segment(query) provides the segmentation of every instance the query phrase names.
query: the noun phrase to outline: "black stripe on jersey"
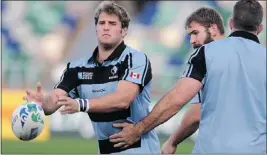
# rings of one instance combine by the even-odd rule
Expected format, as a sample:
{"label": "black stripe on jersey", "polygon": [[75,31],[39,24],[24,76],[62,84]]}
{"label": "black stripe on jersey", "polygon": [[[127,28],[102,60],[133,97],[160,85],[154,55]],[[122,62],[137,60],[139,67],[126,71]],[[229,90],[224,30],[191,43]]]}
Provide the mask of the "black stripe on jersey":
{"label": "black stripe on jersey", "polygon": [[[129,60],[129,56],[127,54],[123,62],[120,66],[120,74],[119,79],[122,80],[126,80],[124,79],[128,76],[129,72],[129,68],[128,70],[129,66],[129,63],[128,65]],[[127,75],[126,76],[125,74],[125,70],[126,72]],[[125,75],[125,77],[123,76]]]}
{"label": "black stripe on jersey", "polygon": [[56,87],[55,85],[55,88],[59,88],[67,92],[68,93],[78,85],[77,68],[69,68],[69,65],[71,64],[68,63],[67,67],[62,76],[60,81]]}
{"label": "black stripe on jersey", "polygon": [[[146,54],[145,56],[146,60],[145,67],[143,73],[143,75],[141,80],[143,83],[144,78],[145,78],[145,74],[147,70],[147,67],[148,63],[147,65],[148,61]],[[144,86],[145,85],[144,82],[142,85]]]}
{"label": "black stripe on jersey", "polygon": [[[80,74],[79,76],[83,75],[81,76],[83,77],[78,77],[78,81],[79,85],[84,84],[104,84],[109,82],[118,81],[119,81],[124,74],[126,69],[127,69],[128,65],[127,66],[123,63],[124,64],[119,64],[115,65],[105,66],[90,68],[81,67],[77,67],[78,74]],[[116,66],[115,68],[113,67]]]}
{"label": "black stripe on jersey", "polygon": [[106,140],[98,140],[99,144],[99,150],[100,154],[108,154],[120,152],[133,148],[137,148],[141,147],[141,139],[136,142],[130,146],[126,148],[122,148],[114,147],[114,143],[110,142],[110,140],[108,139],[104,139]]}
{"label": "black stripe on jersey", "polygon": [[118,120],[127,119],[128,116],[129,118],[131,114],[130,110],[130,106],[129,108],[124,110],[112,112],[110,113],[97,113],[89,112],[88,114],[90,118],[93,122],[110,122]]}
{"label": "black stripe on jersey", "polygon": [[132,53],[130,53],[129,56],[130,64],[130,68],[132,68]]}
{"label": "black stripe on jersey", "polygon": [[[129,61],[132,61],[129,59],[131,59],[129,55],[126,55],[125,59],[123,64],[125,65],[123,65],[125,69],[126,69],[126,73],[125,76],[123,73],[121,78],[123,79],[121,80],[124,80],[128,77],[130,65],[129,66]],[[125,67],[126,67],[127,68],[125,68]],[[125,74],[125,71],[124,72]],[[124,79],[123,77],[124,76]]]}
{"label": "black stripe on jersey", "polygon": [[69,67],[70,63],[67,63],[67,66],[63,72],[58,83],[54,86],[54,89],[58,87],[58,86],[62,81],[64,77],[65,72],[69,69]]}
{"label": "black stripe on jersey", "polygon": [[199,103],[201,103],[201,99],[200,92],[198,92]]}
{"label": "black stripe on jersey", "polygon": [[146,73],[144,83],[144,87],[146,85],[151,81],[152,77],[152,70],[150,61],[148,59],[148,68]]}
{"label": "black stripe on jersey", "polygon": [[190,77],[195,79],[201,82],[202,82],[202,81],[206,74],[206,69],[205,52],[205,46],[201,46],[197,51],[196,53],[193,53],[188,62],[191,66],[189,68],[187,75],[187,77]]}
{"label": "black stripe on jersey", "polygon": [[193,66],[192,65],[191,63],[189,66],[189,68],[187,72],[186,76],[187,78]]}

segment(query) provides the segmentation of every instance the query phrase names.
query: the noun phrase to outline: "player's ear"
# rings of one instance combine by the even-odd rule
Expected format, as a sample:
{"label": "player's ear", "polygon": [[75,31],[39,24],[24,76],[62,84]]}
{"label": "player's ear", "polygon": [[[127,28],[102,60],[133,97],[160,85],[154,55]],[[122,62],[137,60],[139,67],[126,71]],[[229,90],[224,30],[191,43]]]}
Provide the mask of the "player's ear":
{"label": "player's ear", "polygon": [[257,30],[257,35],[263,30],[263,26],[264,25],[260,24]]}
{"label": "player's ear", "polygon": [[212,37],[216,37],[219,32],[218,27],[216,24],[211,24],[209,30]]}
{"label": "player's ear", "polygon": [[231,17],[228,24],[230,29],[231,31],[233,28],[233,19]]}
{"label": "player's ear", "polygon": [[121,32],[123,37],[125,37],[127,34],[128,28],[122,28]]}

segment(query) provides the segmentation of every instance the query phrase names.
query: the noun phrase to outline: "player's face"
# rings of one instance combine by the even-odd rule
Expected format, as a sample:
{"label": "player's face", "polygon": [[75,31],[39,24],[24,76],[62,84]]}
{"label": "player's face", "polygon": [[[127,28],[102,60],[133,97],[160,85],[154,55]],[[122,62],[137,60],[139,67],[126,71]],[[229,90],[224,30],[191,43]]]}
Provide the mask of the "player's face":
{"label": "player's face", "polygon": [[190,43],[192,44],[193,48],[197,48],[214,40],[211,36],[211,34],[209,30],[210,29],[208,29],[200,24],[195,22],[192,22],[187,28],[187,32],[190,37]]}
{"label": "player's face", "polygon": [[96,27],[97,37],[100,44],[109,46],[113,46],[117,44],[122,41],[123,37],[125,34],[126,29],[122,29],[121,24],[121,23],[118,16],[114,14],[108,14],[104,12],[102,12],[99,17],[98,23],[97,23]]}

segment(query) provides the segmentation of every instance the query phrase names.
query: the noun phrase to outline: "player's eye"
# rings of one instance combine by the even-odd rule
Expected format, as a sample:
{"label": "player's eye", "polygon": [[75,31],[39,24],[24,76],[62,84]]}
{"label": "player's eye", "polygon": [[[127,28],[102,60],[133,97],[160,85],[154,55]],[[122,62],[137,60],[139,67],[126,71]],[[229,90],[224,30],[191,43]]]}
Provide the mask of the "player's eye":
{"label": "player's eye", "polygon": [[111,25],[116,25],[118,23],[114,22],[110,22]]}
{"label": "player's eye", "polygon": [[199,32],[196,31],[192,32],[192,35],[197,35],[198,33]]}

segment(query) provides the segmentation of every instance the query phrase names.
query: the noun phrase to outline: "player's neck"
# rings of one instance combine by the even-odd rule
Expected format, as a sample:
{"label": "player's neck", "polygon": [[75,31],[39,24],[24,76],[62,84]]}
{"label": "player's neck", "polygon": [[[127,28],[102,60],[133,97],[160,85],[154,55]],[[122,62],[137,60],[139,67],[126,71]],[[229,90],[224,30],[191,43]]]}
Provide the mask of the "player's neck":
{"label": "player's neck", "polygon": [[111,55],[114,50],[115,49],[106,50],[102,49],[99,47],[98,57],[97,60],[101,63],[105,60]]}
{"label": "player's neck", "polygon": [[100,45],[99,44],[98,49],[99,53],[98,51],[98,56],[97,60],[101,63],[109,57],[117,47],[119,44],[109,49],[105,49],[104,47]]}
{"label": "player's neck", "polygon": [[215,40],[219,40],[225,38],[225,36],[223,35],[218,35],[215,39]]}
{"label": "player's neck", "polygon": [[257,35],[257,32],[253,31],[247,31],[233,28],[232,31],[232,33],[236,31],[243,31],[254,34],[255,35]]}

